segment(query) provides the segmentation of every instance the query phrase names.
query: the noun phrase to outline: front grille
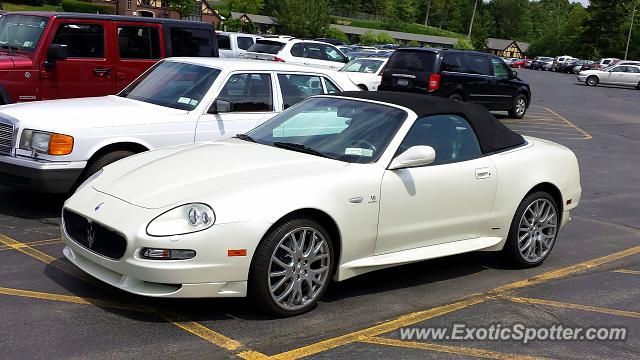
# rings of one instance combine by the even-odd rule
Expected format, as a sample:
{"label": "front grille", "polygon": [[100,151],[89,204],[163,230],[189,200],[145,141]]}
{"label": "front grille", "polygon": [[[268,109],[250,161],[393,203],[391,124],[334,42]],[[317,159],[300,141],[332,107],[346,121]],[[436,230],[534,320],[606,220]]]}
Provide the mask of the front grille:
{"label": "front grille", "polygon": [[13,134],[14,128],[12,124],[0,123],[0,154],[7,155],[11,154],[13,146]]}
{"label": "front grille", "polygon": [[92,222],[83,216],[64,208],[63,213],[64,227],[66,232],[72,240],[87,249],[115,260],[122,258],[126,250],[127,241],[124,236],[96,222]]}

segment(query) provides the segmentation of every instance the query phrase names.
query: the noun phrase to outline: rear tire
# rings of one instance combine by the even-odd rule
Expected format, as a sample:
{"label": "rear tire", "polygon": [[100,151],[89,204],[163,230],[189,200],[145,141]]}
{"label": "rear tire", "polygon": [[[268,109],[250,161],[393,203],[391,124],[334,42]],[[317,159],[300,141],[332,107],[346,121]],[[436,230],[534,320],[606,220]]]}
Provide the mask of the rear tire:
{"label": "rear tire", "polygon": [[559,214],[556,202],[547,192],[539,191],[525,197],[518,207],[513,217],[505,245],[501,253],[506,260],[521,268],[528,268],[540,265],[549,256],[556,241],[559,225]]}
{"label": "rear tire", "polygon": [[335,255],[331,237],[324,227],[313,219],[303,217],[287,221],[268,232],[256,249],[249,272],[248,293],[249,298],[254,304],[270,314],[281,317],[295,316],[304,313],[313,309],[326,290],[331,280]]}
{"label": "rear tire", "polygon": [[518,94],[514,100],[512,108],[509,112],[509,117],[517,119],[521,119],[525,116],[528,106],[528,101],[527,97],[523,94]]}
{"label": "rear tire", "polygon": [[597,86],[599,82],[599,79],[594,75],[587,77],[586,81],[585,83],[589,86]]}

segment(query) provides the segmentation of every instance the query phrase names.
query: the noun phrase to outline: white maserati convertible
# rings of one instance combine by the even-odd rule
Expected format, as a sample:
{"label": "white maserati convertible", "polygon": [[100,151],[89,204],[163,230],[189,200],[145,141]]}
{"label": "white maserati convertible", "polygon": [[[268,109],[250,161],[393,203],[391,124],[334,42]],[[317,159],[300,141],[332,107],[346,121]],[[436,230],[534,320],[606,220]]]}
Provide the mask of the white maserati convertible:
{"label": "white maserati convertible", "polygon": [[150,151],[111,164],[84,182],[63,208],[64,255],[83,271],[122,290],[141,295],[160,297],[250,297],[267,311],[280,316],[295,315],[312,309],[332,279],[337,281],[382,268],[471,251],[500,251],[506,258],[523,267],[537,266],[549,256],[559,231],[570,219],[570,211],[578,205],[581,194],[577,157],[566,147],[536,138],[524,138],[505,127],[482,107],[422,95],[354,92],[333,96],[316,96],[294,106],[251,131],[231,139]]}

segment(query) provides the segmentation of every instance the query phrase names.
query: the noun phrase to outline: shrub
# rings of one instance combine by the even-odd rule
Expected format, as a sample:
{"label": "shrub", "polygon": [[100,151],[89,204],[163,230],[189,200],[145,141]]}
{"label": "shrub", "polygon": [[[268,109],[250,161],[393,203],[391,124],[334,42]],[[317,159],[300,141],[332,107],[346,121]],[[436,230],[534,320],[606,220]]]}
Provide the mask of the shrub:
{"label": "shrub", "polygon": [[43,0],[14,0],[10,3],[17,4],[33,6],[42,6],[44,2]]}
{"label": "shrub", "polygon": [[325,34],[325,37],[329,38],[338,39],[342,41],[346,44],[349,44],[349,40],[346,34],[342,31],[332,26],[329,26]]}
{"label": "shrub", "polygon": [[473,50],[475,49],[473,45],[470,40],[464,39],[459,39],[454,46],[455,49],[468,50]]}
{"label": "shrub", "polygon": [[114,6],[95,4],[81,1],[73,0],[62,0],[62,7],[65,12],[73,12],[88,13],[111,14],[115,14],[116,10]]}

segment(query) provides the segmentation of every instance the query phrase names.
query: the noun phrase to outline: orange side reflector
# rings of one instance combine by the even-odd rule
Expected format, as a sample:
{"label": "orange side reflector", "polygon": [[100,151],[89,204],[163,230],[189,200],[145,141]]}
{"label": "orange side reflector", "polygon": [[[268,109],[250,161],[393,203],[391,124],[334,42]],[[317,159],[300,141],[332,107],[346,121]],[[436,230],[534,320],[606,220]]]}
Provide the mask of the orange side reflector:
{"label": "orange side reflector", "polygon": [[67,155],[71,153],[73,149],[74,141],[73,137],[66,135],[59,134],[53,133],[55,134],[51,134],[49,145],[49,149],[48,153],[51,155]]}
{"label": "orange side reflector", "polygon": [[237,249],[233,250],[228,250],[228,255],[229,257],[240,256],[246,256],[247,252],[246,249]]}

